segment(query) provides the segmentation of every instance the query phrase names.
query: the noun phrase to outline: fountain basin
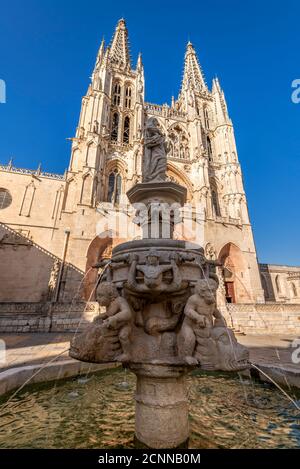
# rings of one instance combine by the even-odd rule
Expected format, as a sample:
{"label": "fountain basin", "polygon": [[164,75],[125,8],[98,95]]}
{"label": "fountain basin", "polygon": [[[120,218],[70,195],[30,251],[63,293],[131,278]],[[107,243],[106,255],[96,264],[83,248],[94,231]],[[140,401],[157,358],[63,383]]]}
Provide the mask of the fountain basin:
{"label": "fountain basin", "polygon": [[[124,370],[118,369],[90,375],[91,380],[81,385],[76,378],[48,383],[30,385],[22,390],[9,404],[0,420],[0,448],[93,448],[97,449],[134,448],[134,395],[136,380],[134,374],[124,375]],[[227,376],[221,373],[207,373],[196,371],[186,378],[190,408],[189,415],[190,433],[189,448],[197,449],[208,448],[300,448],[299,412],[274,387],[245,379],[243,385],[236,375]],[[10,396],[6,395],[0,399],[1,409]],[[118,385],[125,380],[129,383],[127,390]],[[76,391],[77,397],[69,396]],[[300,398],[299,390],[295,397]]]}

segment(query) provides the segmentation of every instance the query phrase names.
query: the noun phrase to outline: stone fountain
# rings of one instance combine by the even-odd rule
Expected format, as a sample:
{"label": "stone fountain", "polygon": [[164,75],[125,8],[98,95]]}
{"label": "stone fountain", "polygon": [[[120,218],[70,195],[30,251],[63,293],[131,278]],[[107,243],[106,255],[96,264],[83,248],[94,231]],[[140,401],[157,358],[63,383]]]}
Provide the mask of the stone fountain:
{"label": "stone fountain", "polygon": [[116,247],[100,278],[97,290],[97,302],[107,309],[85,331],[74,338],[71,344],[70,356],[79,360],[95,363],[120,362],[137,375],[135,428],[137,447],[170,448],[187,447],[189,435],[188,412],[188,402],[186,384],[187,373],[197,367],[204,370],[238,371],[248,367],[248,351],[239,344],[216,306],[216,293],[218,286],[215,262],[205,259],[203,247],[173,239],[174,226],[178,218],[178,211],[186,201],[186,188],[176,183],[166,181],[167,149],[165,139],[155,118],[148,118],[145,130],[143,173],[143,182],[135,185],[127,194],[136,211],[135,223],[142,227],[143,239],[123,243]]}

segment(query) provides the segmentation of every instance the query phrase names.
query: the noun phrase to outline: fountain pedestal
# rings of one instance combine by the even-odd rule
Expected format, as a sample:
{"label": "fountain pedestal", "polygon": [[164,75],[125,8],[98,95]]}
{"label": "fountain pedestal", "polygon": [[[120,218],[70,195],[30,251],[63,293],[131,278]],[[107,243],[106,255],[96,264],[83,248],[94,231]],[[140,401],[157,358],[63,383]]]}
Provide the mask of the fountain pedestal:
{"label": "fountain pedestal", "polygon": [[137,384],[135,398],[135,423],[136,445],[138,447],[151,448],[155,449],[187,447],[189,435],[188,410],[188,403],[186,379],[187,368],[180,366],[152,365],[138,364],[132,364],[129,368],[137,377]]}

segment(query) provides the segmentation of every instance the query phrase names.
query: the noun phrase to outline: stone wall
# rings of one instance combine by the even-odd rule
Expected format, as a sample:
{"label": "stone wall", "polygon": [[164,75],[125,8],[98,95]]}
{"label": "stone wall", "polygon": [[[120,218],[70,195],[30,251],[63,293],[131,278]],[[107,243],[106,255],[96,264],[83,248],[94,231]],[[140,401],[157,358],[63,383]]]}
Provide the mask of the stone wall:
{"label": "stone wall", "polygon": [[74,296],[80,297],[79,287],[83,278],[83,272],[71,264],[64,261],[60,276],[60,270],[62,266],[62,260],[35,242],[21,231],[17,231],[0,222],[0,302],[10,303],[35,302],[39,303],[53,300],[56,296],[62,301],[69,302],[73,300]]}
{"label": "stone wall", "polygon": [[275,334],[300,335],[300,304],[286,304],[270,303],[268,304],[229,304],[220,308],[227,320],[229,326],[234,328],[238,332],[242,332],[248,334]]}
{"label": "stone wall", "polygon": [[[96,302],[80,303],[52,303],[48,302],[44,303],[26,303],[0,303],[0,333],[57,332],[74,332],[78,329],[81,330],[99,314],[99,306]],[[300,335],[300,305],[294,304],[275,304],[229,304],[226,306],[221,306],[220,309],[226,318],[228,325],[238,332],[242,332],[248,334],[263,334]]]}
{"label": "stone wall", "polygon": [[266,301],[285,303],[300,304],[300,266],[291,266],[267,264],[259,264],[262,283],[265,293],[265,297]]}
{"label": "stone wall", "polygon": [[0,303],[0,333],[20,333],[43,332],[75,332],[82,329],[99,314],[99,307],[97,303],[26,303]]}

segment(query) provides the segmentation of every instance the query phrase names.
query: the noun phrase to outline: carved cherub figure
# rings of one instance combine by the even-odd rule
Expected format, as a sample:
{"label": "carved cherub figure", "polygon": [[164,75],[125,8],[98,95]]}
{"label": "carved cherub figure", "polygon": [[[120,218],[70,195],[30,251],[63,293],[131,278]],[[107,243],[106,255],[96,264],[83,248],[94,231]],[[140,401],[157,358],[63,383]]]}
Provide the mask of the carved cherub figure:
{"label": "carved cherub figure", "polygon": [[217,318],[219,322],[225,325],[225,321],[216,306],[216,293],[218,286],[217,282],[213,278],[203,279],[198,281],[195,287],[195,293],[188,300],[184,310],[184,315],[185,315],[180,333],[179,332],[178,343],[179,353],[189,365],[198,365],[198,360],[193,356],[196,346],[196,333],[208,337],[213,326],[214,318]]}
{"label": "carved cherub figure", "polygon": [[119,296],[117,289],[111,282],[101,282],[97,292],[97,300],[100,305],[106,307],[106,313],[103,318],[103,327],[116,331],[118,331],[118,335],[122,350],[122,354],[116,358],[117,361],[124,362],[129,361],[130,357],[132,322],[132,311],[127,301],[123,297]]}
{"label": "carved cherub figure", "polygon": [[[135,291],[143,292],[156,291],[160,292],[167,291],[173,291],[180,288],[182,282],[182,278],[176,261],[178,261],[176,254],[170,256],[170,263],[166,265],[160,265],[159,260],[160,256],[155,249],[151,248],[146,258],[146,264],[138,264],[138,255],[133,255],[130,269],[128,277],[128,286]],[[163,281],[163,272],[172,271],[173,275],[173,280],[171,284],[169,284]],[[141,271],[144,275],[144,284],[139,284],[136,280],[136,271]]]}

